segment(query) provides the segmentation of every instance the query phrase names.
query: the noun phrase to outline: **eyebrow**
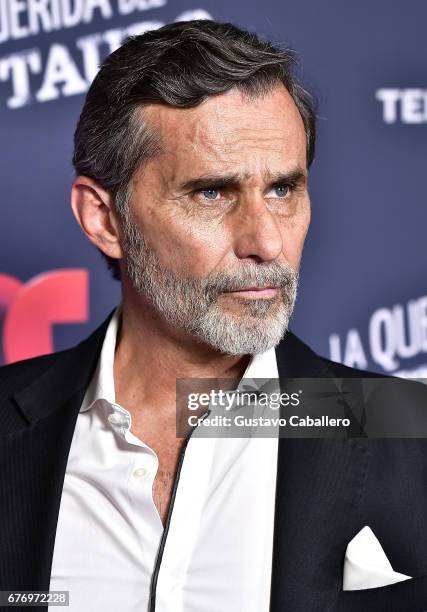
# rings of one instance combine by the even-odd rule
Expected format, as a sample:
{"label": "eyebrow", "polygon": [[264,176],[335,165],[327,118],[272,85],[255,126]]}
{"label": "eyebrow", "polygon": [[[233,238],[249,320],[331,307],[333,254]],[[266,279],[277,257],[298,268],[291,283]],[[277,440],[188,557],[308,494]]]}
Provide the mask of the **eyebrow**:
{"label": "eyebrow", "polygon": [[[208,174],[193,178],[180,185],[179,189],[186,192],[196,191],[200,189],[219,188],[236,188],[249,177],[237,173],[237,174],[218,175]],[[304,183],[307,179],[307,173],[302,168],[298,167],[286,172],[279,172],[275,173],[265,172],[264,177],[265,181],[272,187],[279,185],[295,185]]]}

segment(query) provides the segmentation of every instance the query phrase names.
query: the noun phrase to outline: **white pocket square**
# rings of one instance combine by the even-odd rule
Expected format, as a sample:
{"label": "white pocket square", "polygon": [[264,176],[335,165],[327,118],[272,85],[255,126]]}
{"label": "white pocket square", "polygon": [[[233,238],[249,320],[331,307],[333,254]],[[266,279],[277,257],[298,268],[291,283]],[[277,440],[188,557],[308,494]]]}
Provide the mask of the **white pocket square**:
{"label": "white pocket square", "polygon": [[346,551],[343,573],[343,591],[366,589],[385,586],[409,579],[412,577],[394,571],[378,540],[371,529],[366,525],[351,541],[348,545]]}

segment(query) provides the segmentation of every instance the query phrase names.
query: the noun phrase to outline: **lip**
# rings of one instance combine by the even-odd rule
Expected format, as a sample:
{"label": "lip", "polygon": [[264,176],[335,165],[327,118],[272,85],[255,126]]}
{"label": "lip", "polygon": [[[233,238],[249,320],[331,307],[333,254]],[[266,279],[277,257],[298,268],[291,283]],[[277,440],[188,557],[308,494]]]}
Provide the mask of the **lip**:
{"label": "lip", "polygon": [[252,287],[241,289],[242,290],[228,292],[229,294],[234,295],[239,297],[260,298],[273,297],[277,295],[278,289],[277,287],[266,287],[262,288]]}

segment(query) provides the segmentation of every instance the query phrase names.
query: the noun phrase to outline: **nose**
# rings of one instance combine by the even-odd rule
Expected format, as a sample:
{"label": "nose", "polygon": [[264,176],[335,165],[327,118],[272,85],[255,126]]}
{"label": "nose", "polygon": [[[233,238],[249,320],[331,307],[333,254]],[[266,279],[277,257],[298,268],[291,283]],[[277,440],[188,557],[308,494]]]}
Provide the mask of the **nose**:
{"label": "nose", "polygon": [[238,210],[234,221],[233,233],[234,237],[234,251],[236,256],[240,259],[250,259],[259,263],[273,261],[280,257],[283,249],[283,243],[281,229],[275,216],[267,207],[263,199],[252,198],[241,203]]}

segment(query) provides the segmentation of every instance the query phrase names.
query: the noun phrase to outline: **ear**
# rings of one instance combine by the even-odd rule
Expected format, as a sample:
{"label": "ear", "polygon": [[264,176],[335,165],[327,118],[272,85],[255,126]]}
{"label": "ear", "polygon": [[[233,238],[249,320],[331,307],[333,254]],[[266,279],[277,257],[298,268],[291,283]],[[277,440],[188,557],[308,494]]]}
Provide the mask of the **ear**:
{"label": "ear", "polygon": [[95,181],[85,176],[77,176],[72,185],[71,192],[71,206],[75,217],[83,231],[91,242],[95,244],[104,254],[117,259],[123,258],[123,253],[120,242],[120,224],[114,207],[114,203],[112,195]]}

